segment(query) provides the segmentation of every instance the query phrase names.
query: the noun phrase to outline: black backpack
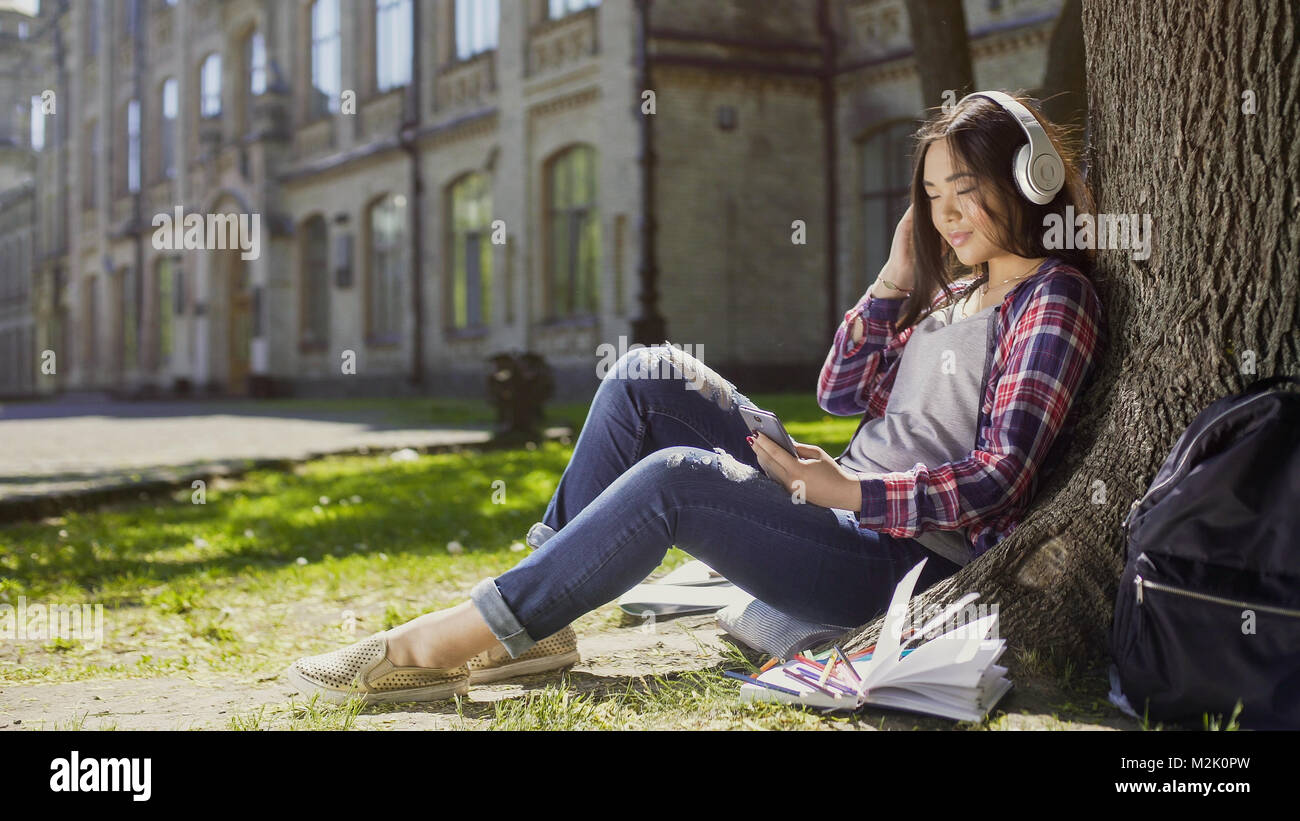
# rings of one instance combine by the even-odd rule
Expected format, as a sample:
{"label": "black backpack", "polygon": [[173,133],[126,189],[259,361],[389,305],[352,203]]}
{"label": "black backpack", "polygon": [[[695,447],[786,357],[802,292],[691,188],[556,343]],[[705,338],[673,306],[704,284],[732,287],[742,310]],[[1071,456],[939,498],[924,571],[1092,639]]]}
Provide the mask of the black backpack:
{"label": "black backpack", "polygon": [[1240,699],[1239,727],[1266,729],[1300,729],[1300,395],[1277,387],[1300,384],[1294,377],[1278,376],[1252,382],[1242,393],[1221,398],[1202,411],[1182,434],[1145,494],[1134,502],[1122,526],[1127,538],[1127,561],[1118,591],[1111,637],[1113,681],[1136,713],[1158,721],[1200,721],[1205,713],[1227,722]]}

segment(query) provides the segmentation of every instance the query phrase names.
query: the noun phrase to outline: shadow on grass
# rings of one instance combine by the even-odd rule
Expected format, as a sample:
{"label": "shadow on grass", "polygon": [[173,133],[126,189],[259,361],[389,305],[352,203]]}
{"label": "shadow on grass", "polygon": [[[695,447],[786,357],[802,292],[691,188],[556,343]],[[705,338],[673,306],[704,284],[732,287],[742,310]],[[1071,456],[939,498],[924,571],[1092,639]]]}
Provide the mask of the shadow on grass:
{"label": "shadow on grass", "polygon": [[[572,446],[548,441],[535,449],[474,448],[422,456],[417,462],[394,462],[383,456],[332,457],[298,465],[291,472],[257,470],[237,480],[213,481],[200,505],[189,487],[151,501],[121,503],[40,522],[19,522],[0,527],[0,594],[22,592],[32,598],[52,589],[78,588],[88,595],[114,582],[117,603],[137,602],[143,589],[188,579],[205,581],[238,575],[264,573],[296,565],[301,557],[309,563],[355,555],[446,556],[448,542],[459,541],[469,553],[505,554],[511,542],[522,541],[530,524],[539,520],[572,453]],[[818,409],[811,394],[751,396],[781,416],[795,437],[838,453],[856,426],[856,418],[831,418]]]}

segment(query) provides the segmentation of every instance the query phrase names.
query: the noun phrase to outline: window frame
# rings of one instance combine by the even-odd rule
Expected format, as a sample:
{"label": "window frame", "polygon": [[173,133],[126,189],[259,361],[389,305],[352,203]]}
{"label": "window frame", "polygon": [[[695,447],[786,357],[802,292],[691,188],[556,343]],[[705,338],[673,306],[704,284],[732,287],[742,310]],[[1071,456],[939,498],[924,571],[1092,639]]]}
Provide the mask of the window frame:
{"label": "window frame", "polygon": [[[368,345],[394,347],[400,344],[402,333],[403,299],[403,285],[409,274],[408,233],[409,210],[405,195],[400,193],[386,193],[374,198],[365,208],[365,278],[364,299],[366,339]],[[380,289],[379,250],[375,227],[376,214],[382,210],[390,210],[395,213],[392,235],[385,238],[383,247],[388,265],[383,274],[383,299],[378,299],[377,294]],[[388,328],[377,328],[376,314],[386,300]]]}
{"label": "window frame", "polygon": [[[855,152],[859,166],[857,198],[858,206],[858,228],[861,238],[861,264],[858,268],[866,279],[858,290],[865,290],[879,273],[880,266],[873,267],[872,259],[879,258],[881,266],[887,261],[894,231],[898,221],[910,203],[910,192],[913,154],[915,140],[910,137],[922,123],[916,116],[905,116],[878,121],[862,132],[855,141]],[[898,175],[883,186],[869,187],[867,178],[868,166],[867,150],[878,140],[883,140],[884,167],[887,172],[892,168]],[[883,225],[878,225],[883,241],[883,256],[873,257],[872,249],[868,245],[872,230],[868,225],[874,203],[884,202]],[[898,145],[909,149],[901,156],[894,150]]]}
{"label": "window frame", "polygon": [[[300,352],[322,352],[328,349],[330,328],[331,277],[329,244],[330,238],[329,226],[324,214],[316,213],[309,216],[300,223],[298,250],[298,286],[299,301],[298,343]],[[310,310],[312,287],[315,283],[323,286],[323,295],[320,299],[321,312],[319,318]],[[319,239],[310,233],[317,224],[321,227],[321,235]],[[319,321],[321,328],[311,327],[315,321]],[[317,330],[322,331],[320,338],[316,338]]]}
{"label": "window frame", "polygon": [[135,194],[140,192],[142,184],[142,169],[141,106],[139,98],[132,98],[127,104],[125,121],[126,127],[127,160],[126,175],[126,193]]}
{"label": "window frame", "polygon": [[259,28],[254,27],[248,31],[244,38],[242,55],[243,75],[241,84],[244,101],[244,131],[251,131],[255,122],[255,100],[266,92],[268,77],[268,63],[264,36]]}
{"label": "window frame", "polygon": [[[493,196],[491,175],[478,171],[472,171],[461,175],[447,185],[446,192],[447,288],[444,324],[451,335],[479,335],[487,332],[493,321],[495,273],[493,263],[494,255],[491,241]],[[470,236],[477,236],[485,240],[479,248],[480,259],[478,291],[480,311],[476,321],[469,316],[470,288],[469,257],[465,243]],[[480,206],[485,210],[483,220],[474,220],[474,226],[459,225],[464,208],[476,208]],[[465,322],[461,323],[458,316],[457,294],[463,286],[465,303]],[[460,266],[463,251],[464,269]]]}
{"label": "window frame", "polygon": [[[213,51],[206,55],[200,64],[198,111],[200,121],[218,119],[222,114],[222,59],[219,51]],[[215,90],[209,87],[212,82],[216,84]],[[216,109],[210,110],[214,103]]]}
{"label": "window frame", "polygon": [[601,4],[601,0],[547,0],[545,14],[545,20],[559,20],[574,14],[594,8],[598,8]]}
{"label": "window frame", "polygon": [[[307,72],[306,119],[309,121],[326,118],[341,111],[342,76],[342,38],[341,5],[338,0],[314,0],[307,7],[308,20],[307,33]],[[323,14],[317,14],[328,3],[333,10],[333,30],[328,32],[317,32],[318,23],[323,27],[328,21],[322,22]],[[327,46],[333,55],[333,76],[325,78],[323,65]],[[322,87],[319,83],[328,80],[334,81],[332,91]],[[317,99],[323,99],[323,107],[318,103]]]}
{"label": "window frame", "polygon": [[[374,0],[374,92],[381,94],[409,86],[412,81],[412,60],[414,52],[414,0]],[[387,49],[380,46],[391,45],[392,37],[386,42],[384,32],[389,29],[404,33],[401,49]]]}
{"label": "window frame", "polygon": [[453,6],[452,49],[455,61],[469,61],[483,54],[495,51],[499,46],[500,16],[500,0],[455,0]]}
{"label": "window frame", "polygon": [[[177,122],[179,118],[179,82],[175,76],[164,77],[159,87],[159,144],[157,173],[159,181],[174,179],[177,174],[176,160],[178,135]],[[171,103],[169,106],[168,93],[169,86],[171,90]],[[171,117],[166,113],[171,110]]]}
{"label": "window frame", "polygon": [[[599,314],[603,242],[600,207],[599,171],[600,151],[589,143],[577,143],[565,147],[552,154],[545,166],[543,192],[544,198],[545,288],[544,323],[589,323]],[[588,200],[583,204],[556,205],[562,189],[557,178],[560,169],[573,162],[581,154],[587,157],[589,175]],[[589,275],[588,304],[584,304],[580,252],[585,231],[594,231],[596,244],[594,266]],[[562,282],[558,268],[557,215],[562,215],[568,229],[566,246],[567,272]],[[559,295],[562,285],[569,298],[568,311],[561,312]],[[580,212],[585,216],[576,222],[574,216]],[[571,191],[575,178],[566,181]]]}

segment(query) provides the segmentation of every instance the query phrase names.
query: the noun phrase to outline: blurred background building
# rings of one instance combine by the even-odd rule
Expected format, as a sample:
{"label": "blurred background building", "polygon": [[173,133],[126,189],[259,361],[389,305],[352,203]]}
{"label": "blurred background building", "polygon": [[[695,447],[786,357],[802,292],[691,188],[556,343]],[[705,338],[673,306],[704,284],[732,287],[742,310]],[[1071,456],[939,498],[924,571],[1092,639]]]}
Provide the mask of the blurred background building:
{"label": "blurred background building", "polygon": [[[528,348],[545,354],[556,369],[561,397],[594,388],[599,345],[625,338],[693,345],[705,361],[747,391],[812,387],[836,325],[879,272],[907,198],[909,136],[924,105],[902,0],[47,0],[0,3],[0,397],[101,390],[123,395],[481,394],[486,360],[493,351]],[[976,86],[1037,91],[1062,0],[965,0]],[[260,214],[260,257],[244,261],[237,250],[155,250],[153,219],[179,206],[188,214]],[[795,220],[803,223],[807,242],[792,242]],[[342,366],[346,351],[355,354],[355,374]]]}

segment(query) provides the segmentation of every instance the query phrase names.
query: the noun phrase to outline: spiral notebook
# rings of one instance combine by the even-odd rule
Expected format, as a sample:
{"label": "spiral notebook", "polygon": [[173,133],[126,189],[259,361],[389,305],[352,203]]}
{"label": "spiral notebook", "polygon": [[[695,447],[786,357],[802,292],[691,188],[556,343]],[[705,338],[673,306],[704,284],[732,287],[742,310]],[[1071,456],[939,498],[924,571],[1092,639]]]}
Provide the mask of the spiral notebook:
{"label": "spiral notebook", "polygon": [[768,668],[755,677],[741,676],[740,700],[797,703],[828,710],[854,710],[869,705],[968,721],[980,721],[1013,685],[1006,677],[1007,668],[995,663],[1005,650],[1005,640],[990,637],[997,625],[997,611],[925,641],[924,637],[939,630],[980,594],[972,593],[959,599],[904,640],[902,630],[913,588],[925,564],[925,558],[897,584],[878,642],[870,651],[844,657],[835,649],[818,656],[799,654],[787,662]]}

